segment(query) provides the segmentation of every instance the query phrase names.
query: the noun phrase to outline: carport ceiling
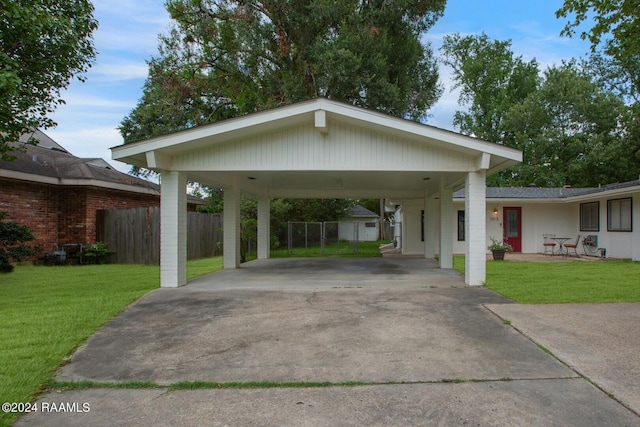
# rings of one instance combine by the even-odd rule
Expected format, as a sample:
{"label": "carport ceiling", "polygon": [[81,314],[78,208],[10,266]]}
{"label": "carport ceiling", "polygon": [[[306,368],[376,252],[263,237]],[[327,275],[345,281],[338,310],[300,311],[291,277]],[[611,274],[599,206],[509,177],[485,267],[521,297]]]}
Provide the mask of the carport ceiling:
{"label": "carport ceiling", "polygon": [[421,198],[438,192],[442,183],[455,189],[463,185],[468,172],[486,168],[489,175],[518,163],[523,158],[519,151],[444,130],[321,98],[312,100],[191,129],[111,149],[114,159],[149,169],[184,172],[188,179],[212,186],[224,188],[235,187],[243,192],[259,196],[302,198],[330,197],[393,198]]}

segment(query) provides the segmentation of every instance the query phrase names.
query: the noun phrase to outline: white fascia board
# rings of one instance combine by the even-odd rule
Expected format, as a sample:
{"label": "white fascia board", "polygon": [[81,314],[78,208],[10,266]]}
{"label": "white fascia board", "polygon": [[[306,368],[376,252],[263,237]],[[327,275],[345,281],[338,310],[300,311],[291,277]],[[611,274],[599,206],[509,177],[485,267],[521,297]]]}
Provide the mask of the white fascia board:
{"label": "white fascia board", "polygon": [[631,186],[633,187],[620,188],[608,190],[599,191],[595,191],[592,193],[576,196],[568,197],[567,199],[574,202],[581,201],[586,201],[595,200],[603,198],[619,198],[625,196],[640,195],[640,186]]}
{"label": "white fascia board", "polygon": [[322,98],[319,98],[277,108],[190,129],[146,140],[111,148],[113,160],[119,160],[155,150],[159,150],[220,135],[232,133],[283,120],[292,119],[308,113],[314,113],[319,110],[325,111],[357,121],[386,128],[411,135],[436,140],[455,148],[489,154],[517,162],[522,162],[522,152],[514,149],[427,125],[395,117]]}
{"label": "white fascia board", "polygon": [[502,157],[518,162],[522,161],[523,156],[520,150],[515,149],[498,144],[485,141],[428,125],[408,120],[387,115],[377,112],[363,109],[345,104],[332,102],[328,100],[324,100],[323,108],[332,113],[345,116],[360,121],[396,130],[418,136],[437,140],[465,149]]}
{"label": "white fascia board", "polygon": [[276,121],[293,118],[320,109],[311,102],[304,102],[283,107],[229,119],[219,122],[201,126],[137,142],[111,148],[115,160],[151,151],[164,149],[182,144],[216,136],[244,130]]}

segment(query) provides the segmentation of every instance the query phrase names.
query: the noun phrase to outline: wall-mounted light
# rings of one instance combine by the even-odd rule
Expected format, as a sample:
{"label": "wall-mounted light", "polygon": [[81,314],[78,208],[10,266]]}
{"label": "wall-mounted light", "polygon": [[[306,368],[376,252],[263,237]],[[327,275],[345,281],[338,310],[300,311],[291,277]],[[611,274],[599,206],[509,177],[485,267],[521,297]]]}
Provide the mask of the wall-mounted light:
{"label": "wall-mounted light", "polygon": [[491,220],[498,220],[498,218],[499,212],[497,207],[495,207],[492,212],[491,216]]}

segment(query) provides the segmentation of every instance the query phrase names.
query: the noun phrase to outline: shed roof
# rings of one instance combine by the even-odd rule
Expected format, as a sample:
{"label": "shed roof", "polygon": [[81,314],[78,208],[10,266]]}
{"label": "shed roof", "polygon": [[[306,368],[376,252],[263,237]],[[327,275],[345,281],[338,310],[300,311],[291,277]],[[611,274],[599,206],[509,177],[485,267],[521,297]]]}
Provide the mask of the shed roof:
{"label": "shed roof", "polygon": [[360,205],[356,205],[346,210],[345,215],[347,217],[360,217],[367,218],[376,217],[376,219],[379,215],[374,212]]}

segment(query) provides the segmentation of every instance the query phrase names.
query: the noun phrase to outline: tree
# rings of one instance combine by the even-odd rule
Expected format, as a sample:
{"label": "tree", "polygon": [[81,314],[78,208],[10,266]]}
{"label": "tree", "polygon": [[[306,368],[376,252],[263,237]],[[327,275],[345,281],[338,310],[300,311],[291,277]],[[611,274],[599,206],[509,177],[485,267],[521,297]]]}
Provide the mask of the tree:
{"label": "tree", "polygon": [[321,96],[415,120],[424,118],[441,93],[436,62],[430,47],[421,43],[420,38],[443,13],[446,0],[417,1],[349,0],[338,2],[323,0],[300,1],[296,0],[232,0],[222,1],[200,0],[169,0],[166,5],[176,25],[169,34],[161,38],[159,56],[149,61],[149,73],[141,100],[136,107],[121,123],[120,130],[126,143],[149,137]]}
{"label": "tree", "polygon": [[[97,24],[92,15],[94,8],[89,0],[0,0],[0,106],[0,160],[10,160],[14,158],[8,151],[17,149],[8,145],[17,142],[23,134],[27,134],[38,128],[47,129],[57,124],[47,116],[63,103],[60,92],[67,87],[74,76],[84,81],[83,75],[91,65],[95,57],[92,33]],[[34,139],[28,143],[37,144]]]}
{"label": "tree", "polygon": [[630,88],[636,99],[640,96],[640,73],[637,68],[640,63],[640,0],[564,0],[563,6],[556,11],[556,17],[561,18],[566,18],[570,15],[575,15],[573,21],[568,21],[560,34],[571,37],[583,23],[593,20],[594,24],[590,29],[580,32],[580,38],[591,42],[591,49],[594,54],[601,46],[604,54],[610,56],[631,77]]}
{"label": "tree", "polygon": [[25,243],[35,238],[28,227],[9,221],[5,221],[6,213],[0,211],[0,273],[8,273],[13,271],[14,267],[10,264],[11,260],[20,261],[26,256],[33,254],[33,250],[28,246]]}
{"label": "tree", "polygon": [[441,50],[444,55],[443,63],[453,68],[454,89],[460,88],[459,105],[469,105],[468,111],[456,111],[453,124],[463,133],[475,136],[481,139],[510,146],[514,144],[504,126],[505,115],[512,106],[523,101],[528,95],[536,90],[539,82],[537,61],[524,62],[522,57],[514,57],[509,40],[505,41],[490,40],[485,33],[478,35],[462,36],[458,34],[445,36]]}
{"label": "tree", "polygon": [[574,60],[547,69],[544,73],[544,81],[539,90],[532,93],[521,103],[513,105],[506,117],[505,126],[514,136],[516,146],[524,151],[523,163],[510,170],[511,185],[525,185],[532,184],[545,187],[559,187],[567,184],[581,187],[594,186],[605,183],[636,179],[639,164],[631,153],[633,149],[628,143],[625,125],[628,110],[619,96],[601,90],[598,84]]}

